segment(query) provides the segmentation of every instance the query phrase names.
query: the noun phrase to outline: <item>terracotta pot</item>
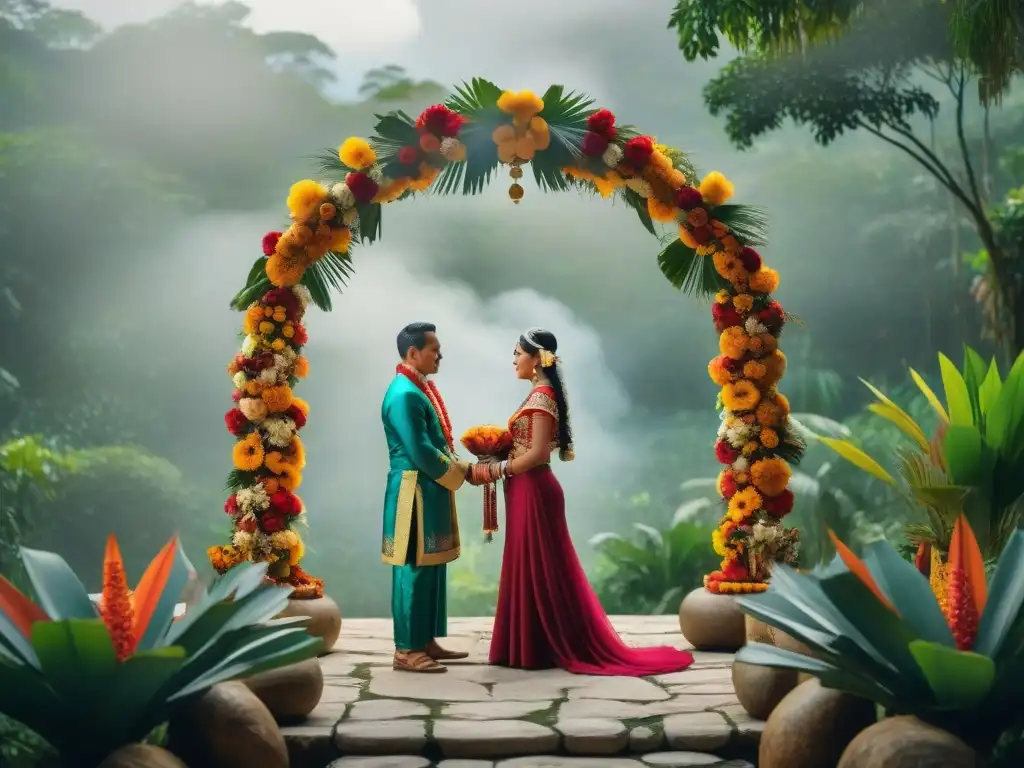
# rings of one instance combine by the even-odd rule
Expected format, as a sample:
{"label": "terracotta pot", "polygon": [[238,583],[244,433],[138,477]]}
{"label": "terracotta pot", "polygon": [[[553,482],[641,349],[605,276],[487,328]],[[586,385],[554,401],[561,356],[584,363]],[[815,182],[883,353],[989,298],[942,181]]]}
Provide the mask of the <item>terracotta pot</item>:
{"label": "terracotta pot", "polygon": [[867,728],[851,741],[843,753],[837,768],[981,768],[984,764],[975,751],[954,735],[909,716],[898,716],[885,719]]}
{"label": "terracotta pot", "polygon": [[813,679],[796,686],[775,708],[768,719],[760,739],[758,768],[835,768],[846,746],[851,743],[857,734],[874,723],[876,719],[875,704],[867,700],[822,687],[818,681]]}
{"label": "terracotta pot", "polygon": [[319,660],[314,658],[257,674],[242,681],[267,708],[278,722],[293,722],[304,718],[312,712],[319,702],[324,688],[324,680]]}
{"label": "terracotta pot", "polygon": [[315,599],[289,599],[287,607],[279,613],[278,617],[288,617],[303,616],[311,618],[306,628],[308,634],[323,639],[323,648],[320,655],[329,653],[337,642],[341,632],[342,620],[338,604],[332,599],[326,596]]}
{"label": "terracotta pot", "polygon": [[767,720],[778,705],[798,684],[798,673],[794,670],[773,668],[739,662],[734,662],[731,669],[732,680],[736,696],[740,704],[751,717],[760,720]]}
{"label": "terracotta pot", "polygon": [[185,764],[171,752],[154,745],[137,743],[124,746],[107,756],[97,768],[187,768]]}
{"label": "terracotta pot", "polygon": [[701,587],[687,595],[681,603],[679,613],[680,628],[684,637],[695,649],[703,651],[736,651],[745,643],[746,635],[744,615],[739,609],[732,596],[715,594]]}

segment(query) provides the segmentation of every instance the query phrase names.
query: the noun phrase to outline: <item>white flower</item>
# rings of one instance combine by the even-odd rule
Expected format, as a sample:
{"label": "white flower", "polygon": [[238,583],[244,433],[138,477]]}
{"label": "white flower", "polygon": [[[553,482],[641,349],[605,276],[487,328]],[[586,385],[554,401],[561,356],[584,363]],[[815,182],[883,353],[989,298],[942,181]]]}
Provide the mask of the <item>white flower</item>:
{"label": "white flower", "polygon": [[440,153],[445,159],[451,162],[455,162],[461,148],[461,144],[459,140],[453,137],[448,137],[443,139],[440,146]]}
{"label": "white flower", "polygon": [[232,543],[247,560],[252,552],[254,541],[253,535],[246,531],[238,530],[233,533]]}
{"label": "white flower", "polygon": [[241,349],[242,354],[247,357],[250,357],[257,347],[259,343],[259,339],[254,335],[247,335],[243,341]]}
{"label": "white flower", "polygon": [[282,416],[275,416],[266,419],[260,423],[259,429],[269,443],[277,447],[284,447],[288,445],[296,430],[295,422],[290,418]]}
{"label": "white flower", "polygon": [[741,456],[734,461],[732,465],[732,469],[737,472],[744,472],[748,471],[750,464],[747,458]]}
{"label": "white flower", "polygon": [[240,490],[236,494],[236,501],[239,507],[243,512],[255,514],[268,508],[270,504],[270,500],[263,485],[258,483],[254,485]]}
{"label": "white flower", "polygon": [[311,296],[309,290],[305,285],[297,284],[292,287],[292,291],[304,310],[307,306],[311,299]]}
{"label": "white flower", "polygon": [[752,431],[751,427],[744,422],[739,421],[735,424],[731,425],[726,431],[726,439],[729,444],[736,448],[740,448],[750,439]]}
{"label": "white flower", "polygon": [[336,206],[343,211],[345,211],[355,206],[355,198],[348,186],[344,183],[337,183],[330,188],[330,195]]}
{"label": "white flower", "polygon": [[343,222],[346,226],[350,226],[357,220],[358,216],[358,211],[355,207],[347,209],[343,213],[342,218]]}
{"label": "white flower", "polygon": [[602,156],[603,162],[609,167],[613,168],[619,165],[623,157],[623,150],[617,144],[611,143],[606,149]]}
{"label": "white flower", "polygon": [[236,389],[242,389],[245,385],[247,381],[246,375],[243,371],[239,371],[232,376],[232,381]]}
{"label": "white flower", "polygon": [[368,177],[379,185],[383,179],[383,172],[381,168],[378,164],[374,164],[367,172]]}
{"label": "white flower", "polygon": [[626,186],[645,199],[650,197],[653,193],[650,183],[644,179],[636,177],[625,180]]}
{"label": "white flower", "polygon": [[750,315],[745,322],[744,327],[748,335],[752,336],[767,332],[767,327],[760,323],[756,315]]}
{"label": "white flower", "polygon": [[275,366],[269,366],[261,371],[259,375],[259,380],[266,384],[275,384],[281,379],[281,371]]}

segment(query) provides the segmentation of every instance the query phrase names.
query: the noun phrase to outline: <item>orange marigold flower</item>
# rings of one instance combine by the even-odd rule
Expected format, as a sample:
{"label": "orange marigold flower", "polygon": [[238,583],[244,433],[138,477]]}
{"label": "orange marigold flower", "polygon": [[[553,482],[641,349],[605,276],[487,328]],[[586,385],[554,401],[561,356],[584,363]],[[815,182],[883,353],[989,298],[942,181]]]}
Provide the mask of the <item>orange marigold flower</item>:
{"label": "orange marigold flower", "polygon": [[300,397],[294,396],[292,398],[292,404],[308,419],[310,408],[308,403]]}
{"label": "orange marigold flower", "polygon": [[285,465],[279,479],[280,486],[288,491],[295,492],[302,482],[302,474],[300,470],[290,465]]}
{"label": "orange marigold flower", "polygon": [[780,418],[780,414],[779,410],[774,403],[767,401],[763,401],[757,406],[756,415],[757,422],[763,426],[773,426],[779,423]]}
{"label": "orange marigold flower", "polygon": [[758,404],[761,398],[761,393],[752,382],[745,380],[740,380],[735,382],[724,385],[722,391],[722,401],[726,408],[733,411],[744,411],[753,410]]}
{"label": "orange marigold flower", "polygon": [[743,267],[739,257],[726,251],[718,251],[713,256],[713,262],[716,270],[719,275],[730,282],[735,284],[747,280],[747,273]]}
{"label": "orange marigold flower", "polygon": [[751,480],[756,488],[767,496],[776,496],[782,493],[787,488],[792,472],[787,462],[779,458],[765,458],[753,463],[750,469]]}
{"label": "orange marigold flower", "polygon": [[257,304],[252,304],[246,311],[243,324],[243,330],[247,335],[256,333],[264,316],[264,308]]}
{"label": "orange marigold flower", "polygon": [[302,354],[296,357],[293,374],[298,378],[305,378],[309,372],[309,367],[308,358]]}
{"label": "orange marigold flower", "polygon": [[733,495],[728,504],[728,514],[730,519],[738,523],[740,523],[748,517],[752,515],[761,507],[763,500],[760,494],[753,487],[747,487]]}
{"label": "orange marigold flower", "polygon": [[773,429],[769,427],[765,427],[761,429],[760,436],[760,443],[766,448],[771,449],[777,447],[779,443],[779,437],[777,432]]}
{"label": "orange marigold flower", "polygon": [[769,333],[763,333],[758,335],[762,352],[765,355],[770,354],[778,348],[778,339]]}
{"label": "orange marigold flower", "polygon": [[647,199],[648,213],[655,222],[667,223],[675,220],[676,210],[675,206],[664,202],[653,196]]}
{"label": "orange marigold flower", "polygon": [[738,326],[734,326],[726,329],[720,334],[719,339],[720,352],[727,357],[736,360],[741,359],[746,352],[749,338],[742,327]]}
{"label": "orange marigold flower", "polygon": [[281,488],[277,478],[268,476],[259,477],[259,481],[264,487],[264,489],[269,496],[277,492]]}
{"label": "orange marigold flower", "polygon": [[337,209],[332,203],[324,202],[319,206],[319,215],[322,220],[329,220],[334,218],[337,213]]}
{"label": "orange marigold flower", "polygon": [[301,280],[306,267],[304,260],[304,251],[291,251],[288,257],[275,253],[267,259],[265,267],[268,279],[275,287],[281,287],[295,285]]}
{"label": "orange marigold flower", "polygon": [[775,393],[774,399],[777,407],[780,409],[782,416],[788,416],[791,411],[790,404],[787,397],[780,393]]}
{"label": "orange marigold flower", "polygon": [[711,379],[717,386],[723,386],[729,383],[733,380],[733,376],[725,367],[725,361],[728,359],[724,356],[718,356],[710,361],[708,368],[708,372]]}
{"label": "orange marigold flower", "polygon": [[750,276],[750,290],[761,293],[773,293],[777,290],[779,283],[779,275],[777,271],[768,267],[763,266],[756,272]]}
{"label": "orange marigold flower", "polygon": [[687,222],[691,228],[696,228],[703,227],[708,223],[709,219],[707,212],[703,207],[696,207],[689,211],[687,215]]}
{"label": "orange marigold flower", "polygon": [[751,311],[753,307],[753,297],[748,294],[739,294],[733,298],[733,304],[736,310],[740,312],[746,313]]}
{"label": "orange marigold flower", "polygon": [[748,379],[759,380],[763,378],[767,371],[766,366],[759,362],[754,360],[750,360],[745,363],[743,369],[743,376]]}
{"label": "orange marigold flower", "polygon": [[761,363],[766,370],[762,378],[764,385],[771,385],[777,383],[784,375],[786,368],[786,358],[784,354],[781,350],[776,349],[772,353],[761,360]]}
{"label": "orange marigold flower", "polygon": [[269,412],[274,413],[280,413],[285,411],[293,404],[293,397],[291,388],[286,385],[281,385],[264,389],[261,396]]}
{"label": "orange marigold flower", "polygon": [[289,444],[289,450],[288,463],[301,470],[306,464],[306,454],[304,446],[301,440],[297,435],[293,435]]}
{"label": "orange marigold flower", "polygon": [[264,460],[264,450],[259,432],[253,432],[235,444],[232,455],[234,466],[241,471],[254,471],[262,465]]}

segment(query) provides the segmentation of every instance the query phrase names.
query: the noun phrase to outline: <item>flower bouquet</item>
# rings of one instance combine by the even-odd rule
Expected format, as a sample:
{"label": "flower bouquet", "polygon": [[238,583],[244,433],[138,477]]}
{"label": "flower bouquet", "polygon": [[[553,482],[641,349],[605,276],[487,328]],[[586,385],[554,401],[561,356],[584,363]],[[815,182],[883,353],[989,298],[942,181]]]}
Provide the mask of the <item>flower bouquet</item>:
{"label": "flower bouquet", "polygon": [[[506,427],[490,425],[469,428],[461,437],[461,444],[481,462],[500,461],[507,457],[512,447],[512,436]],[[486,541],[490,542],[493,538],[493,533],[498,530],[497,511],[497,492],[495,483],[491,482],[484,485],[483,529]]]}

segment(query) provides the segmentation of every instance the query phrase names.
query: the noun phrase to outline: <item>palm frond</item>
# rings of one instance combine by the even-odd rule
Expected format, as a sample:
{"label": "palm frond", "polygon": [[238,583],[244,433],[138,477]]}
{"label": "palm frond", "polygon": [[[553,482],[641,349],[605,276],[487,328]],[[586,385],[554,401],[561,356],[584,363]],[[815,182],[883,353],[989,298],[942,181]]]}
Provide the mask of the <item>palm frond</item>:
{"label": "palm frond", "polygon": [[685,152],[675,147],[667,147],[662,151],[672,162],[674,168],[682,172],[688,185],[695,186],[699,183],[699,176],[696,169]]}
{"label": "palm frond", "polygon": [[674,287],[689,295],[704,298],[714,295],[719,290],[728,287],[728,283],[718,274],[710,257],[698,256],[695,251],[676,238],[658,255],[658,263],[663,274]]}
{"label": "palm frond", "polygon": [[636,212],[645,229],[653,235],[658,236],[648,210],[646,199],[631,189],[624,187],[619,190],[619,194],[626,204]]}
{"label": "palm frond", "polygon": [[321,177],[327,181],[336,183],[345,181],[346,175],[354,170],[342,162],[338,154],[337,150],[327,149],[323,149],[316,155],[312,159],[318,163],[318,170]]}
{"label": "palm frond", "polygon": [[266,260],[265,256],[260,256],[253,264],[247,277],[245,286],[230,300],[229,307],[237,311],[243,311],[260,296],[272,287],[265,270]]}
{"label": "palm frond", "polygon": [[506,117],[496,107],[503,90],[489,81],[475,77],[471,82],[458,86],[445,102],[446,106],[466,118],[467,122],[460,133],[459,139],[466,148],[467,160],[463,163],[448,164],[432,188],[434,194],[452,194],[460,191],[464,194],[477,194],[485,188],[498,165],[497,149],[491,138],[493,131]]}
{"label": "palm frond", "polygon": [[359,242],[373,243],[382,235],[382,204],[378,203],[357,204],[358,217],[356,229]]}
{"label": "palm frond", "polygon": [[415,126],[415,120],[403,111],[398,110],[382,115],[374,115],[378,121],[375,127],[375,135],[369,140],[377,156],[377,161],[385,175],[393,178],[410,175],[410,169],[398,160],[398,153],[405,146],[418,146],[419,134]]}
{"label": "palm frond", "polygon": [[233,493],[243,488],[253,485],[256,481],[257,473],[233,469],[228,476],[225,485],[225,489]]}
{"label": "palm frond", "polygon": [[563,85],[553,85],[542,97],[545,106],[539,115],[548,125],[551,141],[547,149],[537,153],[531,162],[535,179],[542,191],[564,191],[571,188],[562,168],[577,164],[581,157],[580,147],[586,130],[586,119],[592,112],[593,100],[583,94],[572,92],[566,93]]}
{"label": "palm frond", "polygon": [[713,209],[712,216],[726,225],[746,244],[752,246],[763,246],[767,244],[767,233],[768,221],[766,213],[761,209],[756,207],[737,204],[727,204],[718,206]]}

